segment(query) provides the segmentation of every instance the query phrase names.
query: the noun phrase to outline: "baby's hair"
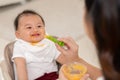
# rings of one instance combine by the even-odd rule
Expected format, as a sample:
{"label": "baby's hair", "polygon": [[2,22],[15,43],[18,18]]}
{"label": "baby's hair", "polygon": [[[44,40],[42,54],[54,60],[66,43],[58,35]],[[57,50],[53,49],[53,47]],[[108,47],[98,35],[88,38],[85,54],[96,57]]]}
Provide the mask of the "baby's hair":
{"label": "baby's hair", "polygon": [[18,28],[19,20],[21,17],[21,16],[30,14],[34,15],[38,15],[41,19],[44,25],[45,25],[44,19],[43,19],[41,15],[40,15],[36,12],[32,10],[25,10],[19,14],[18,15],[15,19],[14,23],[15,29],[16,31]]}

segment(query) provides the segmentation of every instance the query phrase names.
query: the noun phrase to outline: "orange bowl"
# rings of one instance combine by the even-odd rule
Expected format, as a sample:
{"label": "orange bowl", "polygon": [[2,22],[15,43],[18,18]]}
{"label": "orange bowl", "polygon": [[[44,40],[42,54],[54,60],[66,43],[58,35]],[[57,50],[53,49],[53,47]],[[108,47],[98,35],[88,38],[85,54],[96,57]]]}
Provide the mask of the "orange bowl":
{"label": "orange bowl", "polygon": [[80,80],[83,75],[87,72],[87,69],[84,65],[77,62],[72,62],[74,63],[64,64],[62,67],[62,72],[63,72],[65,77],[69,80]]}

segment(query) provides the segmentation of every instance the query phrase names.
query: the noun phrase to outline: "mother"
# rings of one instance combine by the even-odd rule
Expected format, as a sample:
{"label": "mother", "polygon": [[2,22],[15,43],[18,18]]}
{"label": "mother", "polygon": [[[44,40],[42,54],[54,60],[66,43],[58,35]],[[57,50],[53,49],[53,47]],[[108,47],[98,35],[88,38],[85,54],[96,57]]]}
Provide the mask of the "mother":
{"label": "mother", "polygon": [[[105,78],[105,80],[120,80],[120,0],[85,0],[86,11],[85,14],[85,24],[86,24],[85,28],[88,35],[92,40],[95,44],[97,48],[98,52],[99,59],[102,67],[103,74]],[[98,77],[102,76],[99,69],[96,68],[85,62],[85,61],[78,57],[78,47],[76,43],[71,39],[73,38],[61,38],[60,40],[65,42],[67,45],[68,49],[66,50],[58,46],[57,46],[60,51],[64,54],[69,61],[76,61],[82,63],[86,65],[88,69],[88,73],[89,73],[91,78],[94,80],[98,79]]]}

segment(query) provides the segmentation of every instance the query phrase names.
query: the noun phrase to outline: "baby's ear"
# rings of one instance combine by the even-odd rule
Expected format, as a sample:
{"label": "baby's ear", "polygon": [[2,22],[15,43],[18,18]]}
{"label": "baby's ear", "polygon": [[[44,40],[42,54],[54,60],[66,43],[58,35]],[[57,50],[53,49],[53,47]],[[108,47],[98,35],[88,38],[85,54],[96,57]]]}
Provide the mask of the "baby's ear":
{"label": "baby's ear", "polygon": [[16,31],[15,34],[17,38],[20,38],[20,34],[19,31]]}

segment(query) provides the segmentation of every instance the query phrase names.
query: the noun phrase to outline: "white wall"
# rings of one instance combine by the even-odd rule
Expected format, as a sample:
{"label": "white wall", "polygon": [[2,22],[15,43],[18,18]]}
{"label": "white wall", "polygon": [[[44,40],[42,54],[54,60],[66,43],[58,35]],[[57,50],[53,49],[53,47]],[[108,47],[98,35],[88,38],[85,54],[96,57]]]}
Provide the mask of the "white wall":
{"label": "white wall", "polygon": [[7,44],[11,41],[6,40],[2,38],[0,38],[0,62],[1,60],[3,57],[2,58],[4,51],[4,49],[6,45]]}
{"label": "white wall", "polygon": [[22,3],[26,0],[0,0],[0,6],[4,6],[17,3]]}

